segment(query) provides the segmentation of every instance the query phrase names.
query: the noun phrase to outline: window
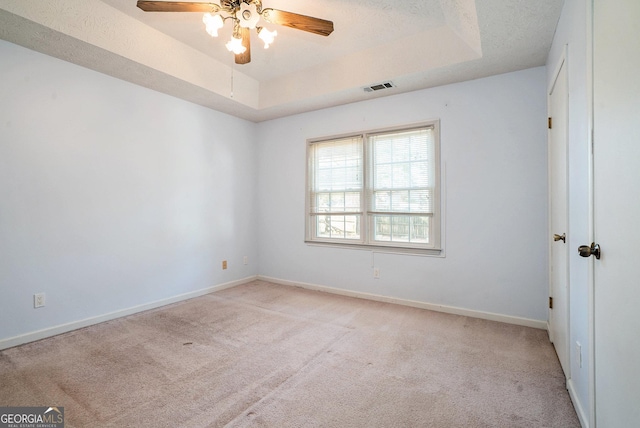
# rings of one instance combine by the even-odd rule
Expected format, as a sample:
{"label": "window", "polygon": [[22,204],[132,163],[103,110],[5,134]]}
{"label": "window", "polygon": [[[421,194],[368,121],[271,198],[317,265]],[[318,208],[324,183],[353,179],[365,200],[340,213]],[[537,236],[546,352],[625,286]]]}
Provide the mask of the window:
{"label": "window", "polygon": [[307,242],[435,250],[440,249],[439,170],[439,123],[436,121],[398,129],[375,131],[308,142],[307,161],[308,184],[307,191]]}

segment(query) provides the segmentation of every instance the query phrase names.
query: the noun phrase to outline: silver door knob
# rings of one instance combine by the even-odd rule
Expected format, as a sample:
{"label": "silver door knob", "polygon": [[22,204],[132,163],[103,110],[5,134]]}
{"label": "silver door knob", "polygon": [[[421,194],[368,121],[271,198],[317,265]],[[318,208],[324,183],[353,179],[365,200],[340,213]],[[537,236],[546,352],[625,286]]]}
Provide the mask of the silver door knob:
{"label": "silver door knob", "polygon": [[599,244],[592,243],[590,246],[585,245],[581,246],[578,248],[578,252],[581,257],[588,257],[592,255],[597,259],[601,259],[600,258],[601,253]]}
{"label": "silver door knob", "polygon": [[560,241],[560,240],[566,243],[566,235],[564,232],[562,235],[554,234],[554,241]]}

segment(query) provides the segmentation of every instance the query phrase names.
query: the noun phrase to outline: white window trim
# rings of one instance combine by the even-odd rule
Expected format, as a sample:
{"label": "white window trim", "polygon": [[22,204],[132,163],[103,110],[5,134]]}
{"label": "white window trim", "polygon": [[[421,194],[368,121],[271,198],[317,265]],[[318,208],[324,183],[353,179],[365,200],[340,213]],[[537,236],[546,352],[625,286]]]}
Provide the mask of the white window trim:
{"label": "white window trim", "polygon": [[[443,183],[444,169],[441,163],[440,150],[440,123],[439,119],[409,124],[400,126],[314,138],[307,140],[305,180],[305,243],[312,246],[317,246],[355,249],[388,253],[440,256],[444,258],[444,230]],[[409,130],[424,127],[432,127],[434,134],[434,150],[435,180],[434,211],[430,227],[434,229],[433,244],[425,245],[395,242],[372,242],[369,238],[372,233],[372,223],[369,211],[369,197],[371,189],[369,171],[369,159],[367,135],[380,133]],[[313,144],[327,141],[358,136],[363,136],[363,172],[365,180],[361,196],[361,207],[365,210],[356,214],[362,214],[361,239],[357,240],[349,240],[314,237],[315,228],[313,224],[313,217],[310,212],[310,151]]]}

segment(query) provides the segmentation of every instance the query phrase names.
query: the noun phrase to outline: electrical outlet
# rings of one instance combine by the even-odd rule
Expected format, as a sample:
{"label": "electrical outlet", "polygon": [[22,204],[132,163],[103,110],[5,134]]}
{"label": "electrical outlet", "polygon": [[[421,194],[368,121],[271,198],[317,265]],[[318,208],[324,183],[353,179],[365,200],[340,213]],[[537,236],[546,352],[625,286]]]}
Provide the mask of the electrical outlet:
{"label": "electrical outlet", "polygon": [[228,261],[224,260],[222,262],[222,269],[225,270],[227,269],[227,262]]}
{"label": "electrical outlet", "polygon": [[34,294],[34,308],[44,307],[45,305],[45,293],[36,293],[38,294]]}
{"label": "electrical outlet", "polygon": [[375,267],[373,269],[373,275],[374,279],[379,279],[380,277],[380,273],[379,268]]}
{"label": "electrical outlet", "polygon": [[248,265],[248,256],[244,256],[243,261],[244,265]]}

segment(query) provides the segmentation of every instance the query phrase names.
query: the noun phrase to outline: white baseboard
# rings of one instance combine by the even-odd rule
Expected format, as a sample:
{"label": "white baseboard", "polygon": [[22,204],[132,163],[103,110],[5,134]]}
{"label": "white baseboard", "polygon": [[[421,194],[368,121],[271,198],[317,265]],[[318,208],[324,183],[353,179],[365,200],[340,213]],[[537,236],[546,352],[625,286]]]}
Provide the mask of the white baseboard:
{"label": "white baseboard", "polygon": [[163,299],[140,305],[77,321],[55,326],[9,338],[0,340],[0,350],[9,348],[64,333],[92,325],[137,313],[197,297],[207,294],[236,286],[257,279],[257,276],[251,276],[245,278],[186,293]]}
{"label": "white baseboard", "polygon": [[567,382],[567,389],[569,393],[571,400],[573,404],[579,420],[581,424],[582,428],[590,428],[589,421],[582,405],[578,398],[577,394],[575,390],[575,385],[570,378]]}
{"label": "white baseboard", "polygon": [[[397,298],[369,293],[358,292],[320,285],[279,279],[260,275],[256,275],[183,294],[85,319],[51,327],[0,340],[0,350],[9,348],[64,333],[92,325],[167,305],[236,286],[257,279],[285,285],[293,286],[347,296],[414,307],[465,316],[542,329],[547,329],[547,322],[543,321],[467,309],[418,301]],[[577,412],[582,422],[584,413]],[[588,426],[583,423],[583,427]]]}
{"label": "white baseboard", "polygon": [[392,303],[435,311],[501,322],[547,330],[547,321],[524,318],[467,309],[443,305],[379,295],[336,288],[321,285],[292,281],[258,275],[258,279],[279,284],[293,286],[347,296],[383,302]]}

